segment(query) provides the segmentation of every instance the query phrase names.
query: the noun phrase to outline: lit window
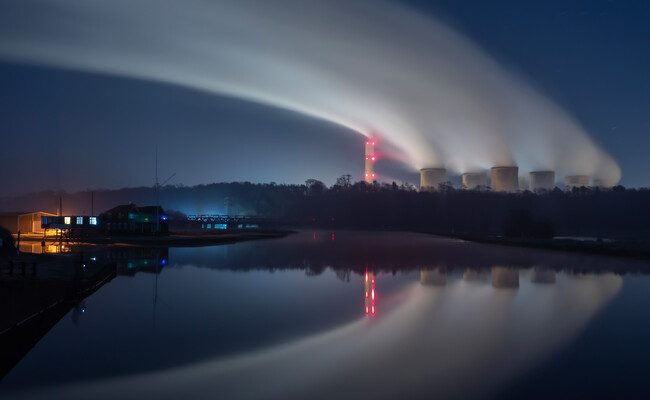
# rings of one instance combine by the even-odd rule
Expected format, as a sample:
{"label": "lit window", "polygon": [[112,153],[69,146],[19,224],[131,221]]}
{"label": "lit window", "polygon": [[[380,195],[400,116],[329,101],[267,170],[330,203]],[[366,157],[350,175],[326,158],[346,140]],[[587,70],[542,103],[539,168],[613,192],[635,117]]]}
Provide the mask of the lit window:
{"label": "lit window", "polygon": [[64,224],[69,225],[71,224],[71,217],[64,217]]}
{"label": "lit window", "polygon": [[97,217],[89,217],[89,224],[92,225],[97,225]]}
{"label": "lit window", "polygon": [[80,217],[76,217],[76,224],[78,225],[82,225],[83,223],[83,217],[79,216]]}

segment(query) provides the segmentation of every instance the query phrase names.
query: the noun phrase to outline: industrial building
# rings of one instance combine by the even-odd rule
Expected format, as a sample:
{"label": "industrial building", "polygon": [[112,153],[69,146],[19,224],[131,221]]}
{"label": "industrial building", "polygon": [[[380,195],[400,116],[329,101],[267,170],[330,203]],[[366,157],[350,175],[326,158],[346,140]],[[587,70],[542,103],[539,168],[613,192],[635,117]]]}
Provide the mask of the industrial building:
{"label": "industrial building", "polygon": [[555,171],[534,171],[529,173],[529,190],[536,192],[546,190],[553,190],[555,186]]}
{"label": "industrial building", "polygon": [[444,185],[447,181],[447,173],[445,168],[424,168],[420,170],[420,191],[429,191],[438,190],[443,183]]}
{"label": "industrial building", "polygon": [[477,190],[482,189],[486,187],[486,174],[483,172],[474,172],[470,173],[462,173],[461,179],[462,189],[471,190]]}
{"label": "industrial building", "polygon": [[491,168],[491,185],[492,191],[499,192],[516,192],[519,190],[518,167],[514,166],[500,166]]}
{"label": "industrial building", "polygon": [[565,177],[565,188],[568,190],[572,190],[573,188],[588,187],[590,182],[589,176],[585,175],[570,175]]}
{"label": "industrial building", "polygon": [[4,228],[13,234],[17,234],[20,230],[21,233],[33,233],[38,234],[43,233],[44,229],[41,224],[43,217],[57,216],[54,214],[41,211],[35,212],[10,212],[0,213],[0,226]]}

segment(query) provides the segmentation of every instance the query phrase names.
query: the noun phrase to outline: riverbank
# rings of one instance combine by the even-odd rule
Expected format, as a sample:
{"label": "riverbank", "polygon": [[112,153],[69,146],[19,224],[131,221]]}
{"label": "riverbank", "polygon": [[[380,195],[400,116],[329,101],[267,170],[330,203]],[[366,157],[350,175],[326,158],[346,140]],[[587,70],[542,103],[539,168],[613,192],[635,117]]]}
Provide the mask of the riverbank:
{"label": "riverbank", "polygon": [[[85,238],[81,240],[77,239],[73,240],[74,244],[129,246],[145,246],[184,247],[205,246],[236,243],[242,241],[268,239],[285,237],[295,231],[288,230],[261,230],[257,231],[237,231],[214,234],[194,233],[175,233],[164,236],[98,236]],[[23,235],[21,238],[21,243],[40,243],[44,240],[42,236],[36,235]],[[45,238],[45,245],[57,243],[58,239],[54,237],[49,237]]]}
{"label": "riverbank", "polygon": [[646,241],[628,241],[616,240],[618,241],[587,240],[568,238],[539,239],[529,238],[509,238],[500,236],[484,235],[448,235],[458,239],[480,243],[493,244],[508,246],[534,248],[570,252],[575,252],[629,258],[646,260],[650,260],[650,243]]}

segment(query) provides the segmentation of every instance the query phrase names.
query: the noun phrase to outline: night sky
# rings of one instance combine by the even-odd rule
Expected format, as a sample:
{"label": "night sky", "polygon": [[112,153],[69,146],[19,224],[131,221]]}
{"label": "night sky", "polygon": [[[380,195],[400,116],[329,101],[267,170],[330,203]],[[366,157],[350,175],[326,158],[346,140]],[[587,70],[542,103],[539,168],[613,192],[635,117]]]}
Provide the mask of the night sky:
{"label": "night sky", "polygon": [[[2,61],[0,65],[0,132],[2,136],[0,152],[4,165],[0,173],[0,195],[10,195],[45,189],[72,190],[152,185],[154,178],[154,156],[157,143],[161,181],[175,172],[170,183],[190,185],[223,181],[300,183],[309,178],[318,178],[330,184],[341,174],[349,173],[361,180],[363,137],[337,125],[274,107],[155,82]],[[596,141],[620,163],[624,186],[650,186],[650,23],[650,3],[643,1],[556,1],[440,1],[406,1],[409,5],[440,18],[476,42],[504,66],[527,79],[536,88],[576,117]],[[417,174],[404,165],[386,160],[376,168],[385,177],[416,182]]]}

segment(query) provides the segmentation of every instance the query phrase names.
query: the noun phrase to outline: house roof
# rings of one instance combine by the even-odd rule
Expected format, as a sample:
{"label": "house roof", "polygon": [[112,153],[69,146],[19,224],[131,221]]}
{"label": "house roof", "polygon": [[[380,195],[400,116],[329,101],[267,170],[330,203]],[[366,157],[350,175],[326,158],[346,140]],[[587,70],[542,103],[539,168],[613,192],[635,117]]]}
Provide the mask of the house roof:
{"label": "house roof", "polygon": [[126,214],[130,213],[145,214],[155,214],[158,209],[159,214],[163,214],[164,212],[163,208],[159,206],[146,206],[138,207],[132,203],[130,204],[120,205],[106,211],[105,214],[112,213],[122,213]]}
{"label": "house roof", "polygon": [[0,212],[0,216],[4,217],[13,216],[18,216],[32,214],[44,214],[50,216],[56,216],[57,214],[45,212],[43,211],[22,211],[20,212]]}

